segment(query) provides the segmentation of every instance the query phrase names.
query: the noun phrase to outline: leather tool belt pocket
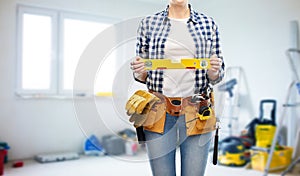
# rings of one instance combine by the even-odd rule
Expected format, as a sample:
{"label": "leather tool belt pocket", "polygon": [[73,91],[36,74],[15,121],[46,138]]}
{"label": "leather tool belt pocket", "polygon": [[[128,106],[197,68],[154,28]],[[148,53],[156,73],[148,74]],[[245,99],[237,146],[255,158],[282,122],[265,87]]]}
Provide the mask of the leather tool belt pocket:
{"label": "leather tool belt pocket", "polygon": [[193,102],[190,97],[187,101],[184,101],[183,110],[182,112],[185,116],[187,134],[188,136],[193,135],[201,134],[209,132],[215,130],[216,119],[215,114],[212,103],[212,98],[211,98],[207,100],[203,100],[199,102]]}
{"label": "leather tool belt pocket", "polygon": [[147,119],[144,124],[144,129],[150,131],[160,133],[164,133],[164,128],[166,116],[166,101],[165,97],[161,94],[160,93],[152,92],[154,95],[160,99],[160,101],[156,102],[152,107],[147,115]]}
{"label": "leather tool belt pocket", "polygon": [[173,116],[179,116],[183,114],[181,113],[183,108],[183,103],[182,103],[184,99],[185,98],[175,97],[165,97],[166,101],[166,112],[169,114]]}

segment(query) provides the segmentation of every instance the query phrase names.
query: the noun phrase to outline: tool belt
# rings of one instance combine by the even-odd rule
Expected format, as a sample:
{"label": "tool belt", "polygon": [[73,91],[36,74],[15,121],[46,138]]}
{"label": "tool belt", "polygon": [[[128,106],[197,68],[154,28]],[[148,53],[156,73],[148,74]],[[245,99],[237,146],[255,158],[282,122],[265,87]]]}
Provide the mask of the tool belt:
{"label": "tool belt", "polygon": [[[173,116],[177,116],[184,115],[184,110],[183,112],[184,107],[189,106],[189,105],[193,106],[192,99],[191,95],[190,97],[180,98],[182,97],[165,97],[166,103],[166,112],[171,115]],[[199,102],[199,108],[203,106],[209,107],[209,100],[201,100],[203,101]]]}
{"label": "tool belt", "polygon": [[168,97],[156,92],[148,91],[158,97],[160,101],[155,103],[155,104],[151,109],[148,115],[144,125],[144,129],[150,131],[160,133],[164,133],[164,126],[166,117],[166,113],[167,113],[173,116],[179,116],[184,115],[185,117],[187,133],[188,136],[206,133],[215,130],[216,119],[213,107],[214,101],[213,93],[210,93],[209,98],[205,100],[194,102],[192,96],[183,98],[179,97]]}
{"label": "tool belt", "polygon": [[[134,126],[140,134],[144,130],[142,129],[154,132],[163,134],[166,118],[167,113],[173,116],[178,116],[185,115],[186,131],[187,136],[196,135],[206,133],[215,130],[216,120],[214,110],[213,108],[214,104],[214,99],[213,92],[210,92],[209,96],[205,96],[199,95],[200,99],[197,98],[197,96],[192,96],[183,98],[179,97],[167,97],[162,94],[156,92],[150,91],[138,90],[130,97],[126,104],[125,108],[128,116],[131,116],[129,120]],[[139,135],[138,135],[141,141],[145,140],[143,135]]]}

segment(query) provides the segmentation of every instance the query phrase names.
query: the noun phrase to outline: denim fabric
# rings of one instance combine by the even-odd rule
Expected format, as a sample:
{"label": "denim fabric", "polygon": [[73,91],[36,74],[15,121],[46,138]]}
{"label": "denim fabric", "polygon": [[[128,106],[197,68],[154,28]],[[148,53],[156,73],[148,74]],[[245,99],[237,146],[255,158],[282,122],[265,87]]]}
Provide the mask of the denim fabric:
{"label": "denim fabric", "polygon": [[212,132],[204,134],[192,136],[186,136],[186,129],[185,120],[184,116],[177,117],[167,114],[166,118],[164,134],[161,134],[148,131],[145,130],[145,134],[147,142],[146,145],[152,171],[154,176],[176,176],[176,163],[175,159],[176,153],[176,148],[179,147],[181,156],[181,176],[203,176],[205,172],[206,165],[208,156],[208,152],[212,135]]}

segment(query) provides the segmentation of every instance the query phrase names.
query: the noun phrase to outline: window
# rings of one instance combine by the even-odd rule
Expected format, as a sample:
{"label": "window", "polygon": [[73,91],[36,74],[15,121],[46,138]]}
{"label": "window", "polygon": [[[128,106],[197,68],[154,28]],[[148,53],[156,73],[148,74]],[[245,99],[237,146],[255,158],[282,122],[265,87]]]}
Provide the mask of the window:
{"label": "window", "polygon": [[72,90],[74,76],[77,63],[81,55],[85,48],[94,37],[101,31],[110,25],[106,23],[101,23],[68,18],[62,18],[63,22],[63,61],[62,66],[63,64],[62,72],[63,78],[61,83],[62,87],[61,88],[64,92]]}
{"label": "window", "polygon": [[[25,6],[18,6],[18,68],[17,89],[17,93],[23,95],[33,95],[37,94],[48,95],[67,95],[72,93],[72,89],[75,70],[81,54],[92,39],[98,35],[102,31],[112,24],[113,20],[110,19],[110,22],[106,19],[89,15],[78,14],[49,9],[37,8]],[[104,84],[103,86],[112,86],[110,85]],[[102,89],[107,91],[107,88]]]}
{"label": "window", "polygon": [[[22,89],[41,89],[45,90],[50,88],[51,76],[51,52],[52,50],[51,45],[52,41],[51,24],[51,17],[47,16],[27,14],[24,14],[23,19],[24,23],[23,27],[22,58]],[[39,44],[43,43],[43,45]]]}

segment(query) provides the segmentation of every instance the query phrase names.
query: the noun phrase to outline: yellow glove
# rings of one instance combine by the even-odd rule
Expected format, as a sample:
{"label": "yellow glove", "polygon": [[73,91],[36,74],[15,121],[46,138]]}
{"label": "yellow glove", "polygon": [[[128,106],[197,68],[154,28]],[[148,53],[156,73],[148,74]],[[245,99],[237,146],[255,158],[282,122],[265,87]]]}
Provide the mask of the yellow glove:
{"label": "yellow glove", "polygon": [[133,94],[127,102],[126,105],[125,109],[126,109],[128,115],[131,115],[135,113],[138,114],[145,114],[149,111],[150,111],[152,105],[157,101],[159,101],[159,98],[158,98],[154,95],[146,91],[142,90],[138,90]]}
{"label": "yellow glove", "polygon": [[140,113],[133,113],[130,119],[129,120],[130,122],[134,122],[134,127],[137,127],[135,128],[145,125],[145,123],[148,119],[149,121],[149,113],[151,110],[151,109],[157,101],[155,100],[157,99],[153,99],[153,100],[146,104],[145,108],[143,109],[142,113],[138,114]]}

